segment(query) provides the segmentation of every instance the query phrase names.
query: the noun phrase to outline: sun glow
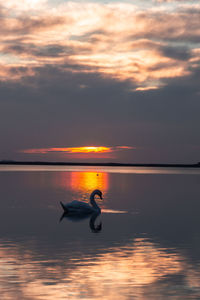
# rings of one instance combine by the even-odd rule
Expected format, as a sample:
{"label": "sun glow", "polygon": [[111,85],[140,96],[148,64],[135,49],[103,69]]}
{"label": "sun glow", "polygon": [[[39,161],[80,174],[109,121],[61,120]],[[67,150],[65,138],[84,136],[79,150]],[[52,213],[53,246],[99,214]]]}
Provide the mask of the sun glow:
{"label": "sun glow", "polygon": [[88,192],[98,188],[99,189],[103,191],[106,191],[108,188],[108,173],[98,172],[72,172],[70,178],[70,186],[73,191],[77,191],[78,190],[86,192]]}
{"label": "sun glow", "polygon": [[[93,171],[85,172],[57,172],[56,176],[53,177],[53,180],[51,184],[55,187],[64,190],[73,192],[72,193],[72,199],[77,200],[77,198],[82,201],[88,202],[89,196],[92,191],[96,189],[100,189],[103,192],[104,196],[107,192],[109,188],[109,173],[103,172],[99,172],[96,170],[91,170]],[[103,208],[103,203],[101,203],[101,207]],[[97,200],[100,201],[100,199]]]}
{"label": "sun glow", "polygon": [[68,148],[68,152],[69,151],[72,153],[88,153],[92,152],[93,153],[97,153],[102,152],[100,153],[110,152],[112,151],[111,148],[107,147],[99,147],[91,146],[88,146],[84,147],[80,147]]}
{"label": "sun glow", "polygon": [[43,154],[51,152],[58,152],[75,153],[99,153],[112,152],[111,148],[107,147],[99,146],[85,146],[83,147],[71,147],[53,148],[47,148],[31,149],[23,150],[20,152],[31,154]]}
{"label": "sun glow", "polygon": [[62,147],[56,148],[58,147],[51,148],[47,148],[29,149],[22,150],[19,152],[29,154],[44,154],[53,152],[68,153],[80,153],[84,154],[85,153],[110,153],[116,151],[122,150],[133,149],[133,147],[123,146],[112,147],[98,146],[84,146],[82,147]]}

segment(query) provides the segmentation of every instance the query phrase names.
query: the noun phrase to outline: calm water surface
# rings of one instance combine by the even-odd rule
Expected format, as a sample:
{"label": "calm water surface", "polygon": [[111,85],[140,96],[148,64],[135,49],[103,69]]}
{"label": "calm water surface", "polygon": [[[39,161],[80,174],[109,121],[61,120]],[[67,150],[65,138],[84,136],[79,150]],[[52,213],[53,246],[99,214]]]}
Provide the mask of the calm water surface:
{"label": "calm water surface", "polygon": [[[0,222],[0,291],[1,299],[31,300],[80,299],[133,299],[142,300],[150,299],[154,300],[171,299],[200,299],[200,170],[185,169],[141,168],[66,167],[14,166],[0,166],[0,181],[1,199]],[[92,190],[97,188],[102,190],[104,198],[98,202],[102,209],[102,214],[96,219],[94,224],[102,223],[102,230],[95,234],[91,229],[91,220],[87,218],[80,220],[70,220],[65,218],[60,222],[62,211],[59,201],[67,202],[75,199],[87,201]]]}

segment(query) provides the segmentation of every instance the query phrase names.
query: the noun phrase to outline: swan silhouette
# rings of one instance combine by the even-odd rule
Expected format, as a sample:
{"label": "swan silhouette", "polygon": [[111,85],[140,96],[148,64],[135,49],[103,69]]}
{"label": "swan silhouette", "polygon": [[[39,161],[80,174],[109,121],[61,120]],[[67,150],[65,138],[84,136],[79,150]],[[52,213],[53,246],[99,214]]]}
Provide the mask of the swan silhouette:
{"label": "swan silhouette", "polygon": [[63,209],[65,214],[69,214],[82,215],[95,214],[93,213],[99,214],[101,213],[101,209],[100,208],[97,204],[94,198],[95,198],[95,195],[98,195],[102,200],[102,192],[99,190],[97,189],[93,191],[90,196],[90,204],[88,203],[83,202],[75,200],[69,203],[65,204],[64,205],[61,201],[60,203]]}

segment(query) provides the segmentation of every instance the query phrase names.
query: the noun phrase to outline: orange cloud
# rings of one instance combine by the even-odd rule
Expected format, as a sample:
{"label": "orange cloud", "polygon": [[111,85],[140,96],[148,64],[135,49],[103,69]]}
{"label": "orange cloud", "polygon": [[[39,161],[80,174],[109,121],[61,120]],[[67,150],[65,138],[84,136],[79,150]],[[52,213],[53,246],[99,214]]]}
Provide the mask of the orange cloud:
{"label": "orange cloud", "polygon": [[[1,80],[24,80],[24,73],[30,76],[37,74],[38,70],[46,65],[53,65],[63,71],[89,73],[96,72],[104,76],[110,77],[120,81],[129,80],[134,86],[133,90],[144,91],[160,88],[166,83],[165,79],[186,76],[191,73],[194,59],[199,61],[199,57],[195,51],[199,37],[199,20],[200,4],[194,4],[187,0],[185,5],[178,1],[171,9],[169,1],[160,0],[161,4],[150,7],[142,7],[137,3],[102,3],[66,2],[53,7],[48,0],[20,0],[15,3],[11,0],[1,3],[2,15],[0,22],[1,27],[0,46],[1,63],[5,68],[18,68],[19,72],[4,72],[0,76]],[[22,68],[28,68],[29,72],[20,72]],[[190,50],[186,49],[190,43]]]}
{"label": "orange cloud", "polygon": [[126,146],[118,146],[115,148],[120,149],[124,149],[128,150],[135,149],[134,147]]}
{"label": "orange cloud", "polygon": [[43,154],[51,152],[57,152],[74,153],[101,153],[110,152],[112,151],[111,148],[107,147],[100,147],[90,146],[87,146],[83,147],[69,147],[53,148],[49,148],[31,149],[23,150],[20,152],[26,153],[33,154],[31,153],[40,154],[38,153]]}
{"label": "orange cloud", "polygon": [[134,149],[133,147],[125,146],[110,147],[100,146],[85,146],[83,147],[62,147],[56,148],[58,147],[52,148],[47,148],[29,149],[22,150],[19,152],[29,154],[45,154],[53,152],[66,153],[72,154],[77,153],[85,154],[92,153],[100,153],[98,154],[105,153],[110,153],[119,150],[123,150]]}

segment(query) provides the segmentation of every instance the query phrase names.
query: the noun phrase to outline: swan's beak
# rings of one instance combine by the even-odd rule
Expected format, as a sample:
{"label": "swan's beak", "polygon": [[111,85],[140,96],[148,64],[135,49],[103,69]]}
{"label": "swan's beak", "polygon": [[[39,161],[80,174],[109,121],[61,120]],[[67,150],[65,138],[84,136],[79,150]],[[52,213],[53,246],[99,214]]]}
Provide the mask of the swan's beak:
{"label": "swan's beak", "polygon": [[101,194],[100,198],[102,201],[103,198]]}

